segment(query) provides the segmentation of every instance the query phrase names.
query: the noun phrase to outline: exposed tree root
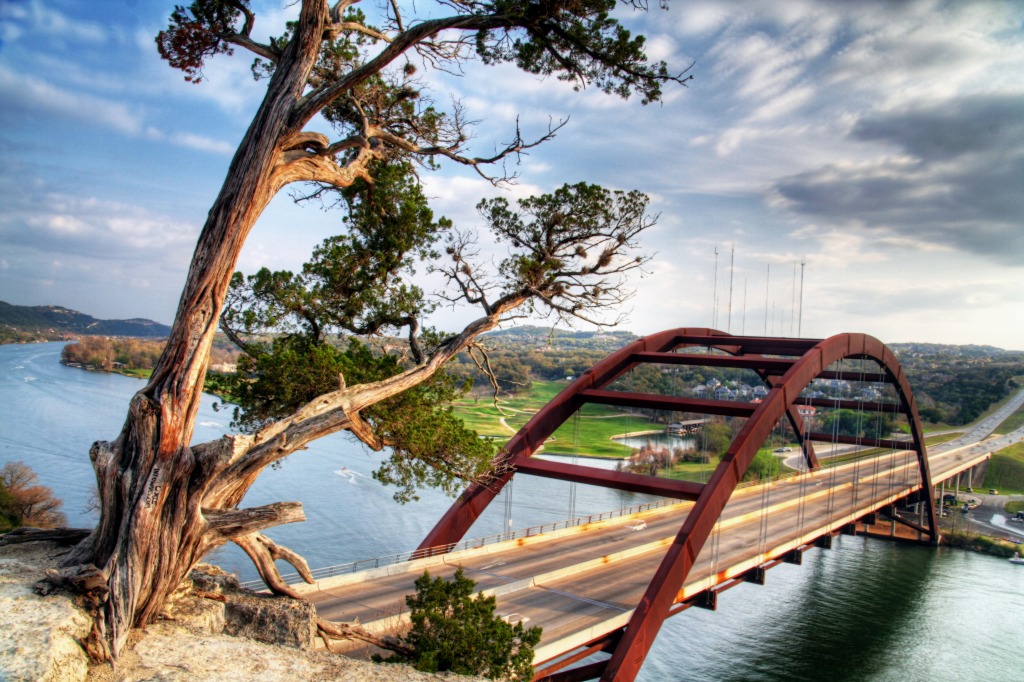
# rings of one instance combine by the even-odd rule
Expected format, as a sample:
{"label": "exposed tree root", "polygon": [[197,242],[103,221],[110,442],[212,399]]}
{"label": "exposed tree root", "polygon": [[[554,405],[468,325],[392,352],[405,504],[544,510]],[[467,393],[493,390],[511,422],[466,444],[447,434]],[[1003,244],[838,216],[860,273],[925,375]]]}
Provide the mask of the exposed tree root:
{"label": "exposed tree root", "polygon": [[406,656],[411,656],[413,652],[411,648],[402,644],[398,638],[391,636],[382,636],[372,633],[355,623],[346,623],[329,621],[318,617],[317,621],[318,633],[323,640],[328,650],[333,652],[331,645],[331,640],[346,639],[353,639],[363,641],[383,649],[393,651]]}
{"label": "exposed tree root", "polygon": [[29,542],[48,541],[55,542],[63,546],[78,544],[91,533],[92,529],[70,528],[63,527],[52,529],[44,529],[28,527],[23,527],[12,530],[5,534],[0,535],[0,546]]}
{"label": "exposed tree root", "polygon": [[312,585],[315,581],[305,559],[300,555],[285,547],[276,544],[269,538],[259,533],[251,533],[247,535],[233,538],[234,542],[245,551],[255,565],[261,577],[273,593],[287,596],[301,600],[305,599],[284,581],[274,562],[278,559],[282,559],[293,565],[305,582]]}

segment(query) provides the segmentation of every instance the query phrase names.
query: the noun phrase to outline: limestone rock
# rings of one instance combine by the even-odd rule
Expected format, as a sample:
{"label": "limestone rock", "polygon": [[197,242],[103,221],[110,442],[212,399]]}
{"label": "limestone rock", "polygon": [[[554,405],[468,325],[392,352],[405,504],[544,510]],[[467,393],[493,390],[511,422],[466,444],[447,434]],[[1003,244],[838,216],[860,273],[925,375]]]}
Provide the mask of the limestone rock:
{"label": "limestone rock", "polygon": [[[115,665],[99,664],[90,666],[76,639],[85,637],[92,623],[69,597],[58,592],[42,598],[32,591],[32,585],[43,576],[45,569],[57,565],[60,550],[51,543],[32,543],[0,547],[0,682],[224,682],[319,682],[336,679],[346,682],[471,682],[472,678],[421,673],[402,665],[378,665],[324,652],[307,651],[315,629],[312,606],[304,602],[236,591],[227,573],[209,583],[206,578],[193,576],[192,588],[204,593],[223,594],[231,608],[218,600],[187,595],[187,588],[165,614],[173,618],[132,632],[128,644]],[[252,641],[244,635],[288,641],[289,647]],[[241,637],[217,634],[226,621]]]}
{"label": "limestone rock", "polygon": [[225,603],[205,598],[190,596],[186,596],[177,599],[163,610],[162,617],[175,622],[194,633],[214,635],[223,633],[226,625]]}
{"label": "limestone rock", "polygon": [[195,589],[208,592],[221,594],[240,590],[239,582],[236,576],[215,565],[200,563],[190,572],[190,578]]}
{"label": "limestone rock", "polygon": [[32,585],[43,577],[43,567],[57,563],[55,558],[61,551],[53,543],[31,543],[6,547],[0,554],[0,632],[0,679],[13,682],[71,682],[85,679],[88,671],[88,660],[78,641],[88,634],[91,624],[88,618],[68,596],[59,593],[41,597],[32,592]]}
{"label": "limestone rock", "polygon": [[228,599],[225,610],[225,633],[271,644],[277,644],[303,650],[313,649],[314,638],[317,633],[315,608],[307,602],[281,597],[272,597],[268,595],[234,593]]}

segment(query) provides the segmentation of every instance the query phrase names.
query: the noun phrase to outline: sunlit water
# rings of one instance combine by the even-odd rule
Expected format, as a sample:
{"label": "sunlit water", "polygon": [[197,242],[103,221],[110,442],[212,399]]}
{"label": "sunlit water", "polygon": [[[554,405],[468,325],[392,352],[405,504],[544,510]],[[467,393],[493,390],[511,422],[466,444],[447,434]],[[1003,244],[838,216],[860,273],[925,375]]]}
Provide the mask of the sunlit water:
{"label": "sunlit water", "polygon": [[[767,680],[1024,681],[1024,568],[1001,559],[949,549],[936,549],[844,536],[830,549],[805,553],[803,566],[782,565],[767,572],[767,586],[743,585],[720,595],[718,612],[691,609],[665,623],[641,673],[641,680]],[[94,524],[95,512],[87,511],[94,481],[87,450],[94,439],[114,439],[121,427],[129,397],[143,385],[136,379],[63,367],[58,361],[61,344],[0,345],[0,463],[22,459],[63,499],[71,525]],[[279,469],[266,471],[246,498],[245,506],[293,499],[303,502],[308,521],[267,531],[271,537],[305,555],[313,568],[413,549],[451,502],[437,491],[424,491],[420,501],[404,506],[393,502],[390,492],[371,479],[379,457],[342,435],[324,439],[286,460]],[[513,484],[510,507],[500,496],[469,534],[480,536],[542,523],[629,506],[649,498],[579,485],[573,496],[569,484],[523,476]],[[196,441],[209,440],[226,432],[230,418],[225,412],[215,412],[206,399],[198,421]],[[238,550],[224,550],[214,559],[246,580],[256,575]]]}

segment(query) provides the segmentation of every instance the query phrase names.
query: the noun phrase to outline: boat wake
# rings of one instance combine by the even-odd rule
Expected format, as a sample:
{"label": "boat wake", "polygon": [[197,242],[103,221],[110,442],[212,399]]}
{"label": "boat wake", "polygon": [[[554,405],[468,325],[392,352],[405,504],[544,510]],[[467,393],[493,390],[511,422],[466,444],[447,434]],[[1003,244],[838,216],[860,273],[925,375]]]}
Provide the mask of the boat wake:
{"label": "boat wake", "polygon": [[346,478],[351,485],[358,485],[357,480],[361,478],[369,478],[364,474],[353,471],[344,466],[339,469],[334,471],[333,473],[339,476]]}

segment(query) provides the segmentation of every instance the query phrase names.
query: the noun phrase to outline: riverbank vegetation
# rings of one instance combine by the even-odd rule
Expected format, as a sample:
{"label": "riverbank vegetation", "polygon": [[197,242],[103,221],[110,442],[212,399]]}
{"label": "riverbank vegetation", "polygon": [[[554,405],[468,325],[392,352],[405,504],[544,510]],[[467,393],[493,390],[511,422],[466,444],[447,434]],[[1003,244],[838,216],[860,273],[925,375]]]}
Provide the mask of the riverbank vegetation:
{"label": "riverbank vegetation", "polygon": [[1005,539],[992,537],[975,533],[965,530],[944,529],[942,533],[943,543],[949,546],[997,556],[1009,557],[1020,551],[1020,546]]}
{"label": "riverbank vegetation", "polygon": [[[61,353],[61,362],[69,365],[103,371],[116,371],[137,376],[148,376],[165,348],[166,341],[127,337],[87,336],[79,336],[77,340],[64,346]],[[211,352],[210,365],[234,365],[240,352],[223,335],[219,335],[215,341]]]}
{"label": "riverbank vegetation", "polygon": [[[704,442],[701,447],[684,448],[680,447],[671,448],[649,442],[639,448],[634,448],[628,458],[619,462],[616,466],[616,470],[658,477],[697,482],[706,482],[717,466],[731,441],[731,436],[715,444]],[[750,466],[743,476],[742,481],[751,482],[771,479],[779,475],[784,467],[779,457],[769,448],[760,448]],[[723,426],[725,431],[729,430],[728,426],[721,424],[715,424],[711,426]]]}
{"label": "riverbank vegetation", "polygon": [[62,501],[54,497],[52,489],[39,484],[37,474],[23,462],[13,461],[5,464],[0,470],[0,533],[24,526],[39,528],[54,528],[66,525],[67,521],[63,513],[59,511]]}

